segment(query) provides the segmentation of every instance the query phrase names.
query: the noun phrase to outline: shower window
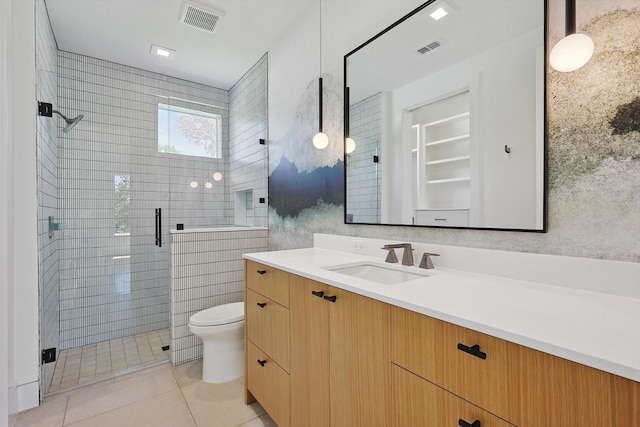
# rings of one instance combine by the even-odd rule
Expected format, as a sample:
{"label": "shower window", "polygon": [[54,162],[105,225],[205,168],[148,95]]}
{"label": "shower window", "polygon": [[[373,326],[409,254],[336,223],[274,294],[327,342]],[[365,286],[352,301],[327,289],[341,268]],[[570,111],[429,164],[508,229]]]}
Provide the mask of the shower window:
{"label": "shower window", "polygon": [[130,189],[130,175],[117,175],[114,177],[115,195],[115,235],[128,235],[130,232],[129,217]]}
{"label": "shower window", "polygon": [[216,114],[159,103],[158,108],[158,152],[213,158],[221,158],[222,148],[222,117]]}

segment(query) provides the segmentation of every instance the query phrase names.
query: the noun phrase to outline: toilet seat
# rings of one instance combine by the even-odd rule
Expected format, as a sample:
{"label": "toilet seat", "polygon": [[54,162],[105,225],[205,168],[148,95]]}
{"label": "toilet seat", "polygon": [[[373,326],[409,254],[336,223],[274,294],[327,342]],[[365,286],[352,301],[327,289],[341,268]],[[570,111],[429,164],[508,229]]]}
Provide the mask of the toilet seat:
{"label": "toilet seat", "polygon": [[225,304],[203,310],[195,314],[190,317],[189,324],[193,326],[215,326],[231,324],[243,321],[244,317],[244,302],[237,302],[235,303]]}

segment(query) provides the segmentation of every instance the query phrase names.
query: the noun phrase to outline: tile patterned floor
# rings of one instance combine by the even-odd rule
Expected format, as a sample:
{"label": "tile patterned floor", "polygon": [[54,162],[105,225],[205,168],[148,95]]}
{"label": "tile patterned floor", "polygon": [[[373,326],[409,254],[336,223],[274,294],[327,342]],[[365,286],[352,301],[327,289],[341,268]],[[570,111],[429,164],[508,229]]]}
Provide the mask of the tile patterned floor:
{"label": "tile patterned floor", "polygon": [[201,359],[174,367],[169,362],[123,375],[118,375],[107,380],[62,392],[46,398],[42,405],[19,414],[15,427],[156,427],[162,426],[179,427],[277,427],[259,404],[245,405],[243,401],[243,379],[220,385],[207,384],[201,381],[202,364]]}
{"label": "tile patterned floor", "polygon": [[107,377],[119,372],[125,371],[169,360],[169,352],[161,350],[163,346],[169,345],[170,339],[169,329],[162,329],[136,335],[71,349],[63,350],[59,354],[51,384],[48,393],[54,393],[71,387],[96,381],[98,379]]}

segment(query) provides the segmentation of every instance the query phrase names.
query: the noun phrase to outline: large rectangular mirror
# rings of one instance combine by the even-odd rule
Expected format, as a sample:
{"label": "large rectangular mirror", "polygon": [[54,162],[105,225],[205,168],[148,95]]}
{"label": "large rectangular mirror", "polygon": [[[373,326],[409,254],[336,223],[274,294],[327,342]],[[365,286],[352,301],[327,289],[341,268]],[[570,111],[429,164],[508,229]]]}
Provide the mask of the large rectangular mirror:
{"label": "large rectangular mirror", "polygon": [[546,161],[546,0],[430,0],[345,56],[345,223],[537,231],[546,231],[545,167]]}

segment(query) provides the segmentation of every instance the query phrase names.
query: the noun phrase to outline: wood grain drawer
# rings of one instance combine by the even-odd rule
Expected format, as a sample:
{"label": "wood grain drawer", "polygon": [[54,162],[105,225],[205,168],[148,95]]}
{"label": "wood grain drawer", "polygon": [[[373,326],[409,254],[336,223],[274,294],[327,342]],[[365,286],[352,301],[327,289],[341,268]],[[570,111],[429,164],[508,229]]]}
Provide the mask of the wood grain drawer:
{"label": "wood grain drawer", "polygon": [[640,427],[640,383],[522,346],[520,353],[521,360],[522,408],[521,423],[523,427],[570,426],[628,427]]}
{"label": "wood grain drawer", "polygon": [[513,425],[478,407],[465,401],[430,382],[392,363],[392,410],[394,427],[452,427],[470,425],[478,422],[483,427],[513,427]]}
{"label": "wood grain drawer", "polygon": [[284,271],[249,260],[245,260],[245,277],[246,287],[253,290],[262,295],[280,304],[285,307],[289,308],[289,273]]}
{"label": "wood grain drawer", "polygon": [[275,360],[285,371],[289,372],[289,341],[290,337],[289,314],[289,310],[270,299],[253,291],[248,289],[246,292],[246,324],[247,338],[251,341],[264,352]]}
{"label": "wood grain drawer", "polygon": [[436,359],[437,337],[437,331],[439,320],[398,307],[392,306],[391,311],[391,361],[431,381],[436,381],[437,363]]}
{"label": "wood grain drawer", "polygon": [[520,401],[517,377],[518,355],[518,346],[497,338],[475,331],[440,321],[438,328],[438,365],[437,384],[455,394],[505,419],[515,422],[519,419],[518,406]]}
{"label": "wood grain drawer", "polygon": [[247,340],[247,387],[250,392],[258,401],[279,427],[290,427],[290,376],[267,355],[261,351],[251,342]]}
{"label": "wood grain drawer", "polygon": [[391,326],[391,360],[398,365],[507,420],[517,423],[519,419],[519,386],[517,369],[518,365],[517,346],[500,339],[401,308],[393,307]]}

